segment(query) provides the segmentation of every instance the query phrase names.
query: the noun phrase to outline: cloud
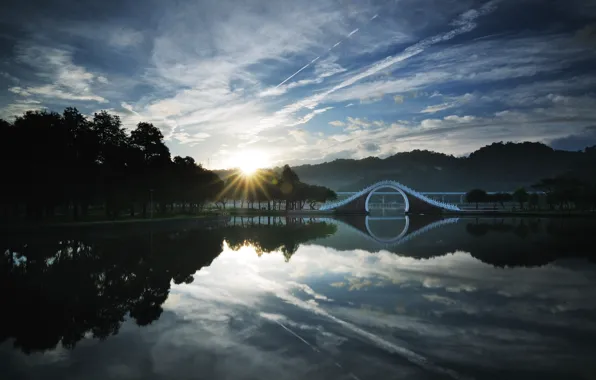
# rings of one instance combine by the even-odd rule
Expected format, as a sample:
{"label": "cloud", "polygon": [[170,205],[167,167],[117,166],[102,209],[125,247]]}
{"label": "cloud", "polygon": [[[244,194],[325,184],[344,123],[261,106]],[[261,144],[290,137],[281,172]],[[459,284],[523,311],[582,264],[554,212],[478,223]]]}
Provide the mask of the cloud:
{"label": "cloud", "polygon": [[[332,101],[347,101],[387,94],[409,92],[447,83],[462,83],[471,84],[535,76],[541,73],[557,73],[574,64],[595,57],[593,53],[574,43],[569,35],[558,35],[531,37],[520,35],[505,40],[499,39],[479,40],[434,51],[428,54],[412,56],[409,60],[411,64],[396,68],[400,79],[378,79],[354,85],[330,95],[328,99]],[[551,51],[553,54],[541,54],[545,51]],[[552,46],[557,46],[557,50],[552,52]],[[538,87],[542,82],[535,82]]]}
{"label": "cloud", "polygon": [[309,121],[317,115],[325,112],[334,108],[335,107],[326,107],[324,108],[316,109],[309,113],[305,115],[301,118],[292,123],[288,123],[287,126],[294,126],[307,123]]}
{"label": "cloud", "polygon": [[110,29],[109,43],[113,46],[119,48],[125,48],[138,45],[143,41],[144,37],[142,33],[138,31],[128,28],[120,28],[116,29]]}
{"label": "cloud", "polygon": [[434,105],[432,106],[428,106],[420,112],[423,113],[434,113],[445,110],[455,107],[455,103],[443,103],[441,104]]}
{"label": "cloud", "polygon": [[7,90],[15,94],[22,96],[29,96],[32,94],[20,87],[16,86],[15,87],[11,87]]}
{"label": "cloud", "polygon": [[341,121],[337,120],[329,122],[330,125],[334,127],[341,127],[345,125],[345,123]]}
{"label": "cloud", "polygon": [[577,31],[575,35],[576,39],[581,43],[585,44],[589,47],[593,48],[596,44],[596,24],[588,24],[582,28]]}
{"label": "cloud", "polygon": [[292,89],[317,84],[321,84],[327,78],[346,71],[346,69],[336,63],[337,57],[333,56],[330,56],[320,61],[318,56],[314,68],[315,77],[311,79],[303,79],[287,83],[287,81],[305,69],[313,63],[312,62],[302,68],[297,72],[280,84],[276,86],[267,88],[259,93],[259,97],[280,96]]}
{"label": "cloud", "polygon": [[[468,368],[509,368],[518,372],[552,370],[551,362],[544,360],[544,347],[550,347],[548,355],[568,357],[569,336],[592,334],[596,326],[585,316],[595,309],[593,278],[586,270],[557,265],[548,265],[541,268],[494,268],[475,259],[469,253],[458,251],[427,260],[398,255],[385,251],[352,249],[340,251],[326,246],[324,242],[300,246],[288,265],[280,251],[258,256],[250,245],[234,253],[225,244],[222,254],[210,265],[208,274],[195,276],[194,283],[172,286],[171,294],[176,295],[176,302],[165,305],[166,313],[172,313],[186,322],[181,324],[176,318],[165,330],[161,319],[155,328],[161,328],[159,339],[145,339],[145,343],[158,342],[150,351],[162,360],[152,368],[170,369],[188,349],[232,353],[239,363],[239,373],[250,375],[252,371],[274,377],[280,373],[268,372],[269,367],[292,374],[297,378],[305,378],[305,363],[294,363],[288,367],[288,358],[302,357],[305,349],[323,358],[332,351],[332,362],[349,363],[353,358],[347,344],[356,342],[366,348],[388,353],[387,360],[360,354],[357,374],[363,377],[370,373],[403,374],[402,367],[395,369],[395,357],[408,362],[425,373],[439,373],[444,377],[464,378]],[[322,373],[318,363],[310,373]],[[396,291],[401,295],[396,305],[394,295]],[[209,377],[225,373],[214,370]],[[387,363],[387,367],[379,368],[379,361]],[[271,361],[276,365],[268,367],[262,364]],[[544,331],[559,332],[545,336]],[[272,339],[284,340],[272,345]],[[462,374],[446,369],[457,368]],[[270,347],[284,347],[281,352]],[[293,372],[294,365],[302,366]]]}
{"label": "cloud", "polygon": [[563,150],[574,151],[582,150],[587,147],[594,146],[596,145],[596,126],[589,126],[584,129],[576,134],[571,134],[566,136],[551,140],[549,144],[552,148],[557,149]]}
{"label": "cloud", "polygon": [[[194,156],[200,162],[217,155],[222,145],[263,150],[277,162],[297,162],[353,154],[355,158],[368,154],[365,148],[379,145],[374,154],[380,156],[416,147],[455,153],[495,138],[510,140],[524,137],[548,141],[576,134],[593,123],[592,99],[596,76],[586,69],[596,56],[586,43],[592,38],[593,25],[552,29],[537,21],[522,28],[499,20],[502,12],[493,12],[498,2],[489,2],[471,10],[474,2],[437,3],[425,0],[414,8],[402,2],[356,2],[345,6],[316,0],[271,2],[260,0],[250,3],[181,1],[167,7],[157,4],[134,8],[130,15],[123,7],[117,19],[103,20],[104,9],[96,8],[84,19],[59,7],[41,7],[30,12],[23,24],[21,33],[8,32],[13,43],[0,67],[0,78],[8,90],[0,106],[6,112],[46,106],[56,109],[74,104],[88,114],[102,106],[120,115],[128,129],[140,121],[152,122],[161,129],[173,153]],[[298,126],[305,130],[308,146],[287,135]],[[329,134],[320,133],[329,121],[342,129]],[[578,5],[568,7],[573,14],[590,13]],[[359,120],[368,120],[369,126],[347,121],[348,114]],[[529,6],[524,2],[510,6],[524,11]],[[334,107],[331,118],[320,115]],[[482,23],[481,36],[473,32]],[[228,162],[221,155],[217,166]],[[5,20],[18,16],[16,9]],[[524,127],[513,129],[514,120]]]}
{"label": "cloud", "polygon": [[190,144],[188,145],[193,146],[200,142],[202,142],[206,140],[206,139],[210,137],[211,136],[207,133],[202,132],[191,134],[183,132],[178,132],[173,134],[173,138],[181,143],[186,144]]}
{"label": "cloud", "polygon": [[[456,19],[456,28],[444,33],[433,36],[422,40],[415,44],[410,46],[400,53],[376,62],[361,72],[351,76],[327,90],[294,103],[287,106],[281,111],[284,114],[292,114],[304,108],[313,108],[324,100],[330,95],[338,91],[351,86],[362,80],[378,73],[379,72],[415,56],[421,53],[431,46],[438,43],[450,40],[461,34],[472,31],[476,26],[474,19],[492,12],[497,1],[490,1],[474,12],[467,12]],[[364,94],[360,93],[358,99],[367,99],[371,97],[378,97],[380,93],[386,92],[375,88],[374,93]],[[336,99],[335,101],[349,100],[353,98]]]}
{"label": "cloud", "polygon": [[306,140],[307,132],[302,129],[294,129],[296,130],[291,130],[287,133],[291,136],[298,142],[304,144],[306,144]]}
{"label": "cloud", "polygon": [[30,87],[23,89],[19,87],[14,87],[8,90],[22,96],[38,95],[47,98],[55,98],[64,100],[83,101],[93,101],[101,103],[107,103],[107,100],[103,97],[91,94],[87,95],[80,95],[60,88],[54,85],[42,85],[44,86]]}
{"label": "cloud", "polygon": [[38,101],[31,99],[19,99],[12,103],[8,104],[0,108],[0,118],[4,119],[9,120],[17,116],[20,116],[27,111],[42,110],[46,108]]}
{"label": "cloud", "polygon": [[30,86],[26,87],[13,87],[9,91],[22,96],[36,95],[47,98],[56,98],[65,100],[84,101],[92,101],[106,104],[106,99],[93,93],[91,88],[97,81],[97,76],[81,66],[73,64],[72,53],[66,50],[33,44],[22,43],[18,48],[18,61],[37,70],[37,75],[48,84]]}
{"label": "cloud", "polygon": [[371,142],[366,143],[358,145],[359,150],[363,150],[367,152],[374,153],[375,153],[381,150],[381,148],[379,144]]}
{"label": "cloud", "polygon": [[[401,121],[390,123],[381,120],[367,121],[364,125],[375,126],[375,128],[365,127],[357,122],[351,124],[347,121],[344,133],[327,136],[316,144],[311,144],[306,147],[308,153],[300,152],[304,158],[296,157],[294,162],[311,163],[325,161],[332,157],[337,158],[340,152],[344,152],[340,157],[363,158],[371,155],[362,148],[369,144],[377,144],[380,148],[375,152],[375,156],[384,157],[402,151],[408,151],[416,149],[441,151],[448,154],[461,155],[496,141],[536,141],[549,142],[569,135],[571,131],[584,131],[585,123],[596,124],[596,113],[580,110],[576,113],[569,113],[565,107],[561,106],[548,111],[539,108],[532,112],[521,112],[504,111],[488,117],[480,117],[469,115],[448,115],[442,118],[432,118],[424,119],[416,123]],[[567,129],[560,129],[561,124],[566,125]],[[352,117],[352,121],[361,120]]]}
{"label": "cloud", "polygon": [[314,69],[314,73],[317,78],[327,78],[347,71],[348,70],[337,63],[338,57],[331,55],[326,58],[319,60],[316,64]]}
{"label": "cloud", "polygon": [[2,77],[15,84],[17,84],[21,81],[19,79],[12,75],[7,72],[0,72],[0,77]]}
{"label": "cloud", "polygon": [[447,98],[453,101],[440,104],[428,106],[419,112],[423,113],[435,113],[449,109],[461,106],[475,99],[474,95],[468,93],[459,97]]}

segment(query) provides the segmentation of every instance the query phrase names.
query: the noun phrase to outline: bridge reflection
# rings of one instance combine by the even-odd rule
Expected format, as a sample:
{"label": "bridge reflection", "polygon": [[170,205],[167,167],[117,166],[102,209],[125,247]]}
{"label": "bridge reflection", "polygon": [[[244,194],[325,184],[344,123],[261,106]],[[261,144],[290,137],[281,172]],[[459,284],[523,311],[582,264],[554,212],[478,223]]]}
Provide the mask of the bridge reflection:
{"label": "bridge reflection", "polygon": [[388,247],[397,246],[407,242],[429,231],[443,226],[449,224],[453,224],[458,222],[460,218],[442,218],[436,215],[411,217],[406,215],[388,217],[382,216],[355,216],[337,217],[328,221],[337,221],[352,228],[356,232],[367,239],[381,245]]}

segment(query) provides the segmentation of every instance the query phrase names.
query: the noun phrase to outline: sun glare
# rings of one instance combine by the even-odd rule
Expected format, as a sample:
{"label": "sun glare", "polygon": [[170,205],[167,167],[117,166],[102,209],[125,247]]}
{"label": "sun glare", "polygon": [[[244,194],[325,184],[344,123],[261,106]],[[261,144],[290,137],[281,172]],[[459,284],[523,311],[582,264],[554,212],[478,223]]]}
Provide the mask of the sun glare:
{"label": "sun glare", "polygon": [[269,166],[269,162],[267,157],[264,153],[256,151],[244,151],[246,152],[241,152],[234,156],[230,166],[236,167],[240,169],[244,175],[249,176],[255,173],[258,169],[263,168]]}

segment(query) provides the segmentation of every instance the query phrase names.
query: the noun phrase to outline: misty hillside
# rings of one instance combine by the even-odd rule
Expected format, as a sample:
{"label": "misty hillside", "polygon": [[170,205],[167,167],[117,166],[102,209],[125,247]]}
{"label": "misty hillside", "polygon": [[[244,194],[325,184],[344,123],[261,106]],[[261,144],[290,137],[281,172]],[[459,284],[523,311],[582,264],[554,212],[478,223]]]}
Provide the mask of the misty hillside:
{"label": "misty hillside", "polygon": [[[545,144],[525,142],[526,143],[496,143],[483,147],[466,157],[459,158],[437,152],[415,150],[411,152],[399,153],[384,159],[371,157],[359,160],[347,159],[340,159],[320,164],[295,166],[293,168],[303,182],[326,186],[338,191],[354,191],[359,190],[377,181],[390,179],[399,181],[417,190],[424,191],[465,191],[477,187],[492,191],[510,191],[522,186],[529,186],[544,178],[566,174],[570,174],[586,180],[596,179],[596,147],[589,148],[582,152],[574,152],[555,150]],[[225,175],[225,171],[220,171],[220,175]]]}

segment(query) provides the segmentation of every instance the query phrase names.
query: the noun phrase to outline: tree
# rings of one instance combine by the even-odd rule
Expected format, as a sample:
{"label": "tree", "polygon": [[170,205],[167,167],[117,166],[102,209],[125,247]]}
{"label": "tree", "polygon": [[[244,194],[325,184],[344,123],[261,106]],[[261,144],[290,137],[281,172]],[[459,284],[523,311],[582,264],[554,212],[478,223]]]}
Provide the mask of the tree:
{"label": "tree", "polygon": [[523,188],[518,188],[513,194],[513,199],[520,204],[520,209],[523,209],[524,203],[526,203],[529,199],[529,195],[525,189]]}
{"label": "tree", "polygon": [[466,202],[471,203],[475,203],[476,205],[476,209],[478,209],[478,205],[482,202],[486,202],[488,198],[487,195],[486,191],[481,189],[473,189],[466,193]]}
{"label": "tree", "polygon": [[337,199],[337,194],[332,190],[322,186],[311,185],[307,187],[307,192],[306,196],[309,203],[310,208],[314,209],[316,203],[324,203],[328,201]]}
{"label": "tree", "polygon": [[539,208],[539,195],[536,193],[531,193],[529,196],[529,201],[528,199],[529,206],[531,209],[535,209]]}
{"label": "tree", "polygon": [[181,202],[184,206],[199,207],[209,200],[213,200],[222,189],[222,183],[218,176],[196,164],[192,158],[178,159],[173,162],[160,130],[152,124],[141,122],[129,134],[123,126],[118,116],[102,111],[95,113],[91,121],[74,108],[66,108],[62,114],[44,111],[29,111],[18,117],[11,123],[0,120],[0,169],[4,182],[12,185],[0,187],[0,217],[15,218],[24,217],[30,220],[51,217],[57,213],[78,219],[81,215],[86,217],[90,207],[104,211],[109,218],[116,218],[126,209],[134,216],[136,205],[142,205],[144,217],[149,199],[154,197],[162,212]]}
{"label": "tree", "polygon": [[497,193],[492,195],[495,202],[501,203],[500,204],[503,209],[505,208],[505,202],[509,202],[512,201],[512,195],[508,193],[504,193],[500,192],[502,193]]}

